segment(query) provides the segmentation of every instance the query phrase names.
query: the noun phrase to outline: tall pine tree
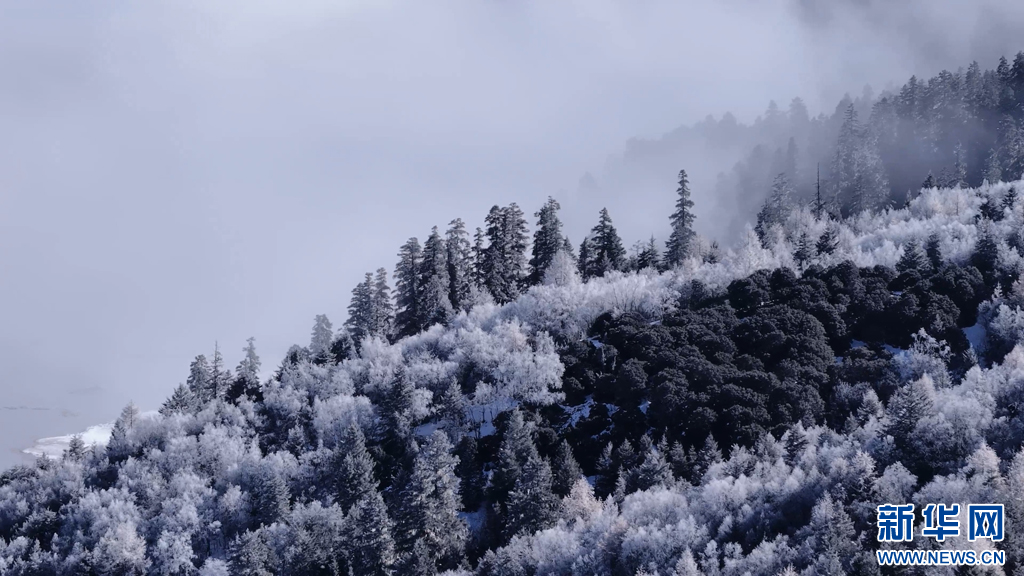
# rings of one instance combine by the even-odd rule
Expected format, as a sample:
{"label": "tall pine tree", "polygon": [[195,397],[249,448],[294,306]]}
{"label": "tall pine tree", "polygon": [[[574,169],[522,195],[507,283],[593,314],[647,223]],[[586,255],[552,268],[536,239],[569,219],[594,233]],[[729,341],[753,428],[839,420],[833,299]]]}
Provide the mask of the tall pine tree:
{"label": "tall pine tree", "polygon": [[461,219],[457,218],[449,223],[449,228],[446,233],[445,242],[447,253],[447,260],[449,283],[449,296],[453,311],[463,310],[467,305],[471,286],[473,282],[473,268],[474,264],[473,249],[469,240],[469,236]]}
{"label": "tall pine tree", "polygon": [[361,343],[363,339],[371,333],[373,309],[374,286],[372,273],[366,272],[364,281],[359,283],[352,291],[352,297],[348,309],[348,317],[344,324],[349,331],[350,335],[357,344]]}
{"label": "tall pine tree", "polygon": [[371,298],[370,319],[368,335],[378,337],[386,340],[391,337],[393,331],[394,317],[394,307],[391,295],[391,290],[388,284],[386,268],[379,268],[376,272],[373,283],[373,289]]}
{"label": "tall pine tree", "polygon": [[528,241],[526,222],[521,209],[513,203],[503,208],[494,205],[485,220],[488,245],[483,250],[481,277],[484,285],[497,303],[506,303],[515,299],[520,293],[525,281],[527,264],[525,255]]}
{"label": "tall pine tree", "polygon": [[311,336],[311,340],[309,348],[310,357],[313,362],[319,364],[334,363],[334,356],[332,350],[333,335],[334,334],[332,325],[326,315],[320,314],[315,317],[315,321]]}
{"label": "tall pine tree", "polygon": [[447,250],[444,240],[435,226],[424,245],[423,256],[420,266],[420,301],[417,307],[420,315],[419,324],[422,329],[438,323],[446,324],[452,316],[452,307],[449,294],[449,281],[447,255]]}
{"label": "tall pine tree", "polygon": [[422,299],[421,295],[422,289],[420,282],[420,270],[423,258],[422,250],[417,238],[412,237],[400,248],[399,259],[395,272],[397,310],[395,320],[395,326],[396,336],[400,338],[418,333],[422,328],[420,321],[422,315],[418,307]]}
{"label": "tall pine tree", "polygon": [[677,198],[674,212],[671,217],[672,232],[666,245],[665,265],[670,268],[680,265],[692,253],[695,236],[693,228],[694,216],[692,209],[694,205],[690,197],[689,183],[685,170],[680,170],[678,179]]}
{"label": "tall pine tree", "polygon": [[564,245],[564,239],[561,232],[562,225],[557,213],[560,208],[559,203],[550,196],[541,209],[534,214],[537,219],[537,227],[534,233],[532,249],[532,256],[529,263],[531,271],[528,280],[529,285],[540,284],[548,267],[555,255]]}
{"label": "tall pine tree", "polygon": [[[416,455],[413,469],[401,498],[403,510],[399,515],[399,551],[405,555],[407,564],[423,554],[435,570],[455,569],[462,559],[468,533],[467,525],[459,516],[461,505],[459,486],[459,479],[456,475],[458,459],[451,454],[452,447],[446,433],[438,430],[431,435]],[[414,554],[414,544],[419,544],[423,548],[419,554]]]}
{"label": "tall pine tree", "polygon": [[609,272],[623,269],[625,262],[625,250],[610,217],[606,208],[602,208],[598,224],[593,228],[587,240],[587,257],[585,261],[581,259],[581,263],[584,279],[602,276]]}

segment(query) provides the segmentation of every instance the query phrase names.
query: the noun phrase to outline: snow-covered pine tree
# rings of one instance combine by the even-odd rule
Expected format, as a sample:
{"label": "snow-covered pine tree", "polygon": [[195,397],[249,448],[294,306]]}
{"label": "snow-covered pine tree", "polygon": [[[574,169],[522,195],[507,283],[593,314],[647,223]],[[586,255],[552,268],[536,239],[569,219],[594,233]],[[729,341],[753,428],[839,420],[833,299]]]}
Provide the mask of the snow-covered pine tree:
{"label": "snow-covered pine tree", "polygon": [[572,286],[580,283],[581,279],[577,269],[577,265],[570,254],[562,247],[555,255],[545,271],[545,275],[542,282],[544,285],[567,286]]}
{"label": "snow-covered pine tree", "polygon": [[1004,211],[1007,210],[1013,211],[1017,203],[1018,195],[1016,187],[1011,185],[1004,195],[1002,199],[1001,205]]}
{"label": "snow-covered pine tree", "polygon": [[660,256],[653,234],[648,243],[644,244],[637,256],[636,263],[636,270],[650,269],[657,270],[660,266]]}
{"label": "snow-covered pine tree", "polygon": [[395,294],[397,303],[395,321],[395,331],[398,338],[409,336],[420,332],[422,328],[420,321],[422,315],[418,307],[421,300],[420,269],[423,257],[422,250],[417,238],[412,237],[400,248],[399,259],[394,276],[396,285]]}
{"label": "snow-covered pine tree", "polygon": [[471,285],[473,284],[473,269],[474,263],[473,248],[469,240],[469,235],[465,228],[465,224],[459,217],[450,222],[445,238],[449,281],[449,297],[453,311],[463,310],[467,304]]}
{"label": "snow-covered pine tree", "polygon": [[409,481],[403,490],[401,501],[403,510],[397,516],[401,519],[396,531],[399,552],[405,556],[407,561],[414,557],[412,548],[414,544],[422,544],[425,554],[436,570],[455,569],[462,559],[468,533],[467,525],[460,517],[461,504],[459,488],[459,478],[455,475],[458,459],[451,454],[452,446],[446,434],[438,430],[429,437],[416,455]]}
{"label": "snow-covered pine tree", "polygon": [[695,233],[693,229],[694,215],[692,210],[694,205],[690,197],[688,178],[685,170],[680,170],[678,178],[677,199],[674,211],[670,219],[672,231],[667,243],[664,261],[666,266],[670,268],[680,265],[691,254]]}
{"label": "snow-covered pine tree", "polygon": [[1002,181],[1002,170],[999,155],[996,149],[990,149],[987,157],[986,166],[983,178],[992,184]]}
{"label": "snow-covered pine tree", "polygon": [[530,274],[528,278],[528,285],[538,285],[543,279],[546,271],[555,255],[564,246],[564,238],[561,232],[562,224],[557,214],[560,207],[559,203],[550,196],[545,203],[534,215],[537,219],[537,226],[534,234],[532,248],[532,256],[529,263],[530,267]]}
{"label": "snow-covered pine tree", "polygon": [[592,230],[588,238],[587,257],[586,261],[581,259],[581,265],[584,271],[584,279],[603,276],[609,272],[622,269],[625,261],[625,250],[610,217],[606,208],[602,208],[598,224]]}
{"label": "snow-covered pine tree", "polygon": [[816,220],[821,220],[826,213],[827,204],[822,195],[821,190],[820,167],[817,169],[815,187],[815,197],[812,202],[812,212]]}
{"label": "snow-covered pine tree", "polygon": [[954,159],[953,176],[955,180],[951,183],[953,187],[967,187],[967,174],[966,151],[961,143],[958,141],[954,149]]}
{"label": "snow-covered pine tree", "polygon": [[831,178],[836,194],[844,204],[849,204],[852,200],[859,176],[857,160],[861,129],[859,124],[857,112],[854,106],[851,102],[845,111],[831,165]]}
{"label": "snow-covered pine tree", "polygon": [[255,338],[250,336],[247,340],[247,346],[243,349],[244,355],[235,371],[235,377],[227,393],[227,397],[233,401],[245,395],[255,399],[259,396],[260,388],[259,374],[261,362],[255,348]]}
{"label": "snow-covered pine tree", "polygon": [[522,472],[522,467],[528,459],[538,457],[536,447],[532,438],[532,425],[528,425],[523,418],[522,412],[518,409],[513,409],[509,414],[505,424],[497,458],[497,462],[491,480],[491,499],[496,502],[504,502]]}
{"label": "snow-covered pine tree", "polygon": [[359,500],[353,507],[346,519],[344,527],[345,545],[351,573],[368,576],[391,576],[397,559],[393,537],[393,523],[389,516],[384,500],[375,488],[371,493]]}
{"label": "snow-covered pine tree", "polygon": [[198,406],[198,400],[190,389],[185,384],[180,384],[175,389],[171,396],[164,402],[159,410],[160,414],[164,416],[168,416],[174,413],[188,413],[194,411]]}
{"label": "snow-covered pine tree", "polygon": [[806,264],[813,256],[814,249],[811,245],[810,237],[806,232],[802,232],[799,238],[798,243],[793,255],[795,261],[802,270]]}
{"label": "snow-covered pine tree", "polygon": [[911,239],[904,246],[902,255],[896,266],[897,271],[904,272],[912,270],[919,272],[926,269],[929,265],[927,256],[921,248],[917,240]]}
{"label": "snow-covered pine tree", "polygon": [[835,226],[831,223],[829,223],[815,244],[815,250],[818,255],[829,255],[833,253],[838,246],[838,235]]}
{"label": "snow-covered pine tree", "polygon": [[477,511],[480,507],[485,495],[485,484],[486,480],[482,472],[482,468],[478,455],[478,441],[474,436],[466,435],[460,440],[457,450],[459,461],[457,469],[457,475],[460,479],[460,488],[463,510],[469,512]]}
{"label": "snow-covered pine tree", "polygon": [[474,234],[472,251],[473,259],[473,267],[471,287],[476,287],[482,289],[486,289],[485,284],[485,277],[487,246],[486,241],[487,235],[481,227],[477,227]]}
{"label": "snow-covered pine tree", "polygon": [[287,484],[278,471],[267,465],[263,465],[257,471],[253,479],[250,491],[254,516],[254,520],[259,524],[268,526],[286,517],[288,513],[290,496]]}
{"label": "snow-covered pine tree", "polygon": [[388,340],[392,335],[395,315],[391,292],[388,282],[386,269],[382,267],[377,270],[374,278],[370,312],[369,335]]}
{"label": "snow-covered pine tree", "polygon": [[229,557],[232,573],[241,576],[273,576],[274,558],[273,552],[267,544],[262,528],[254,531],[247,530],[236,536],[229,548]]}
{"label": "snow-covered pine tree", "polygon": [[790,203],[791,187],[785,173],[780,173],[775,176],[769,195],[758,215],[755,230],[764,247],[768,241],[772,227],[783,225],[785,218],[791,209]]}
{"label": "snow-covered pine tree", "polygon": [[556,495],[563,497],[568,496],[573,487],[578,480],[583,477],[582,471],[573,454],[572,448],[567,441],[563,439],[556,448],[552,458],[552,470],[553,474],[552,485],[552,489]]}
{"label": "snow-covered pine tree", "polygon": [[314,326],[311,332],[311,339],[309,347],[310,357],[313,362],[317,364],[324,364],[333,363],[335,359],[331,350],[334,334],[333,328],[331,323],[326,315],[320,314],[315,317]]}
{"label": "snow-covered pine tree", "polygon": [[210,367],[205,355],[199,354],[190,365],[190,373],[186,381],[187,386],[200,405],[204,405],[210,401],[211,373]]}
{"label": "snow-covered pine tree", "polygon": [[586,236],[580,245],[578,258],[576,263],[579,274],[582,279],[585,280],[589,278],[588,271],[588,266],[591,260],[592,244],[591,236]]}
{"label": "snow-covered pine tree", "polygon": [[559,507],[559,501],[552,489],[552,474],[550,466],[546,460],[533,454],[522,466],[521,474],[517,478],[513,489],[509,492],[504,521],[503,536],[506,541],[516,535],[525,533],[529,534],[549,527],[557,518]]}
{"label": "snow-covered pine tree", "polygon": [[377,490],[377,483],[374,476],[374,462],[366,448],[365,437],[359,426],[353,423],[346,430],[341,443],[335,452],[336,470],[334,493],[334,499],[346,513],[359,501],[370,496]]}
{"label": "snow-covered pine tree", "polygon": [[64,451],[61,458],[68,460],[78,461],[85,457],[86,448],[85,443],[82,439],[82,435],[78,434],[70,438],[72,439],[68,444],[68,448]]}
{"label": "snow-covered pine tree", "polygon": [[669,464],[664,453],[654,446],[648,446],[643,462],[633,470],[630,474],[634,490],[648,490],[656,486],[669,487],[673,484],[674,478]]}
{"label": "snow-covered pine tree", "polygon": [[208,397],[211,399],[219,399],[225,395],[230,384],[232,376],[230,371],[224,367],[224,362],[223,357],[219,350],[219,344],[215,341],[215,348],[213,358],[210,365],[210,376]]}
{"label": "snow-covered pine tree", "polygon": [[520,293],[525,281],[527,269],[526,252],[528,241],[527,224],[522,212],[516,203],[512,203],[504,209],[494,205],[485,220],[488,245],[483,251],[483,265],[482,276],[484,285],[498,303],[506,303],[515,299]]}
{"label": "snow-covered pine tree", "polygon": [[925,190],[935,188],[937,184],[936,180],[931,172],[929,172],[925,180],[921,183],[921,188]]}
{"label": "snow-covered pine tree", "polygon": [[373,308],[373,273],[367,272],[363,281],[356,285],[352,292],[352,298],[347,309],[348,317],[343,325],[348,328],[351,336],[356,343],[360,343],[371,332]]}
{"label": "snow-covered pine tree", "polygon": [[1024,175],[1024,132],[1013,116],[1006,114],[1000,124],[1001,142],[1000,156],[1001,160],[1001,172],[1004,181],[1017,181]]}
{"label": "snow-covered pine tree", "polygon": [[420,313],[419,325],[424,329],[435,324],[447,324],[453,313],[449,292],[449,281],[447,255],[447,249],[436,225],[424,245],[419,275],[420,295],[420,301],[416,307]]}

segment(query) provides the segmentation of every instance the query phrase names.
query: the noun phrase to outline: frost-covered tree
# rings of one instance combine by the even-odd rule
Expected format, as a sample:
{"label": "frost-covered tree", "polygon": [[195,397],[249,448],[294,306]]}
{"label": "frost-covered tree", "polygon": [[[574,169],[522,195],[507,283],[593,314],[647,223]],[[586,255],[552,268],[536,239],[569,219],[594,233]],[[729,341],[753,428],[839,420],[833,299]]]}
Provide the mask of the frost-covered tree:
{"label": "frost-covered tree", "polygon": [[829,223],[815,244],[815,250],[818,255],[829,255],[833,253],[838,246],[837,230],[833,224]]}
{"label": "frost-covered tree", "polygon": [[187,387],[198,400],[202,403],[207,403],[210,399],[209,393],[211,385],[211,380],[210,367],[205,355],[199,354],[191,364],[189,375],[186,381]]}
{"label": "frost-covered tree", "polygon": [[286,517],[290,507],[290,496],[288,486],[285,480],[277,470],[265,465],[258,470],[253,480],[250,496],[252,509],[251,513],[256,522],[264,526],[268,526]]}
{"label": "frost-covered tree", "polygon": [[159,411],[163,416],[168,416],[174,413],[188,413],[196,410],[199,406],[199,401],[190,388],[183,384],[179,384],[175,389],[171,396],[163,403]]}
{"label": "frost-covered tree", "polygon": [[[591,230],[590,236],[585,240],[586,249],[581,249],[581,255],[580,266],[583,271],[583,279],[603,276],[611,271],[620,270],[624,267],[626,254],[620,239],[607,210],[603,208],[600,213],[599,223]],[[586,260],[582,255],[586,251]]]}
{"label": "frost-covered tree", "polygon": [[[399,538],[399,551],[405,553],[408,562],[418,556],[425,556],[433,567],[440,570],[455,568],[461,562],[468,533],[467,527],[459,515],[461,504],[458,478],[456,474],[458,459],[451,454],[453,447],[443,431],[434,431],[417,453],[407,485],[403,488],[401,519],[398,526]],[[414,554],[414,544],[422,547],[418,554]]]}
{"label": "frost-covered tree", "polygon": [[851,103],[846,108],[831,166],[831,175],[835,191],[844,213],[855,214],[865,210],[877,208],[881,202],[889,193],[889,184],[878,153],[875,133],[860,124],[856,107]]}
{"label": "frost-covered tree", "polygon": [[351,573],[370,576],[390,576],[397,560],[394,541],[392,536],[393,524],[384,501],[379,492],[375,491],[360,499],[353,507],[344,524],[344,536]]}
{"label": "frost-covered tree", "polygon": [[494,501],[503,502],[518,480],[526,461],[532,458],[539,458],[532,436],[532,427],[525,422],[520,410],[514,409],[509,414],[505,423],[494,472],[491,478],[491,496]]}
{"label": "frost-covered tree", "polygon": [[397,302],[395,320],[395,326],[396,336],[400,338],[418,333],[423,327],[421,323],[422,313],[418,307],[422,300],[421,293],[423,289],[420,272],[423,258],[422,250],[418,240],[414,237],[409,239],[401,248],[399,254],[399,259],[394,276],[396,284],[395,296]]}
{"label": "frost-covered tree", "polygon": [[637,254],[635,268],[638,270],[650,269],[655,270],[659,269],[661,262],[661,258],[653,235],[649,241],[640,247]]}
{"label": "frost-covered tree", "polygon": [[789,200],[792,192],[789,182],[785,173],[779,173],[774,179],[770,193],[758,215],[755,230],[763,246],[767,244],[769,235],[773,227],[782,225],[791,208]]}
{"label": "frost-covered tree", "polygon": [[677,199],[674,211],[670,218],[672,232],[666,245],[665,262],[666,266],[671,267],[678,266],[691,254],[693,241],[696,235],[693,229],[694,215],[692,210],[694,205],[690,197],[689,182],[685,170],[681,170],[678,178]]}
{"label": "frost-covered tree", "polygon": [[934,269],[939,269],[942,264],[942,256],[940,246],[940,238],[938,233],[933,233],[928,238],[925,245],[925,252],[929,262]]}
{"label": "frost-covered tree", "polygon": [[259,375],[261,367],[261,362],[255,347],[255,338],[251,337],[247,339],[247,346],[243,349],[244,355],[235,371],[236,382],[241,382],[243,391],[247,392],[254,389],[258,389],[259,385]]}
{"label": "frost-covered tree", "polygon": [[812,247],[810,238],[808,234],[805,232],[800,235],[795,252],[793,255],[795,261],[800,268],[803,268],[814,255],[814,248]]}
{"label": "frost-covered tree", "polygon": [[358,343],[371,333],[373,309],[373,300],[374,290],[372,273],[367,272],[363,281],[356,285],[352,292],[352,297],[347,310],[348,316],[344,324],[354,341]]}
{"label": "frost-covered tree", "polygon": [[334,491],[334,500],[341,506],[342,510],[347,512],[359,501],[370,496],[378,488],[374,475],[374,463],[366,447],[364,434],[357,424],[353,423],[347,429],[341,445],[335,453],[336,465],[336,473]]}
{"label": "frost-covered tree", "polygon": [[420,301],[416,307],[421,315],[418,323],[422,329],[438,323],[445,325],[452,316],[453,312],[449,292],[449,281],[447,257],[447,250],[444,240],[440,234],[437,227],[434,227],[424,246],[420,270],[419,286],[421,286]]}
{"label": "frost-covered tree", "polygon": [[223,357],[219,350],[219,344],[215,342],[215,350],[209,368],[209,389],[207,393],[207,400],[218,399],[225,395],[230,384],[232,377],[231,371],[225,368]]}
{"label": "frost-covered tree", "polygon": [[564,440],[558,444],[552,458],[552,489],[556,495],[563,497],[567,496],[579,479],[583,477],[582,471],[578,463],[573,454],[572,448],[567,441]]}
{"label": "frost-covered tree", "polygon": [[326,315],[321,314],[315,317],[314,326],[311,333],[311,339],[309,347],[310,359],[317,364],[328,364],[334,362],[335,358],[331,349],[334,334],[332,325]]}
{"label": "frost-covered tree", "polygon": [[504,521],[503,535],[507,539],[519,534],[529,534],[548,527],[556,520],[559,509],[559,501],[552,489],[552,474],[548,462],[537,456],[532,456],[523,464],[521,473],[509,494]]}
{"label": "frost-covered tree", "polygon": [[267,543],[264,532],[261,528],[254,531],[247,531],[237,535],[230,545],[229,554],[231,573],[240,576],[271,576],[275,573],[272,569],[277,562],[273,551]]}
{"label": "frost-covered tree", "polygon": [[926,269],[929,265],[927,256],[917,241],[912,239],[904,245],[902,255],[896,265],[896,269],[900,272],[913,271],[920,272]]}
{"label": "frost-covered tree", "polygon": [[515,202],[503,208],[494,205],[485,219],[488,244],[484,250],[481,265],[481,276],[483,284],[498,303],[510,302],[520,294],[527,275],[526,251],[528,244],[527,224],[522,211]]}
{"label": "frost-covered tree", "polygon": [[545,271],[545,275],[543,279],[543,284],[547,286],[554,286],[571,287],[579,284],[581,279],[577,270],[577,265],[570,254],[564,248],[560,248],[553,258]]}
{"label": "frost-covered tree", "polygon": [[391,290],[388,283],[387,272],[385,268],[378,268],[374,277],[372,295],[370,303],[370,310],[368,330],[368,335],[386,340],[392,336],[395,317],[395,313],[391,295]]}
{"label": "frost-covered tree", "polygon": [[468,301],[470,289],[473,283],[473,270],[474,264],[473,249],[464,223],[459,217],[450,222],[445,237],[445,244],[447,252],[447,260],[449,284],[449,296],[451,304],[453,310],[457,311],[465,309]]}
{"label": "frost-covered tree", "polygon": [[534,215],[537,219],[537,225],[534,233],[532,247],[532,256],[529,263],[531,272],[527,282],[531,285],[535,285],[541,283],[547,270],[558,251],[562,249],[565,241],[561,231],[562,223],[558,217],[559,203],[550,196],[545,203]]}

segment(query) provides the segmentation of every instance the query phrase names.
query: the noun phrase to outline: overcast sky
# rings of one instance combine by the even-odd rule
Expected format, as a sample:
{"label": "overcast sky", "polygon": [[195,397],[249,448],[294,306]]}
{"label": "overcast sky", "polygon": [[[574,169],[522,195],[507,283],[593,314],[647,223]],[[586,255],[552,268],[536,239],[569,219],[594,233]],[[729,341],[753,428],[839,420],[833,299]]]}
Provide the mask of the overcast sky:
{"label": "overcast sky", "polygon": [[[254,335],[266,365],[277,365],[289,343],[306,343],[315,313],[326,313],[340,325],[352,288],[366,270],[393,268],[398,245],[460,215],[475,228],[491,205],[517,201],[529,215],[550,195],[561,196],[587,171],[595,172],[633,136],[656,137],[678,126],[728,111],[749,122],[773,99],[783,104],[800,94],[815,112],[833,108],[842,94],[966,64],[975,57],[991,68],[999,54],[1016,52],[1024,18],[1013,0],[814,1],[810,0],[642,0],[314,1],[38,2],[13,0],[0,15],[0,436],[23,439],[77,431],[87,424],[111,420],[128,399],[152,409],[186,376],[190,359],[219,343],[234,367],[246,338]],[[600,208],[576,196],[562,211],[569,233],[577,242]],[[621,231],[628,245],[658,225]],[[674,201],[668,189],[661,208],[647,208],[664,215]],[[715,234],[708,214],[698,224],[704,234]],[[11,462],[6,445],[0,466]]]}

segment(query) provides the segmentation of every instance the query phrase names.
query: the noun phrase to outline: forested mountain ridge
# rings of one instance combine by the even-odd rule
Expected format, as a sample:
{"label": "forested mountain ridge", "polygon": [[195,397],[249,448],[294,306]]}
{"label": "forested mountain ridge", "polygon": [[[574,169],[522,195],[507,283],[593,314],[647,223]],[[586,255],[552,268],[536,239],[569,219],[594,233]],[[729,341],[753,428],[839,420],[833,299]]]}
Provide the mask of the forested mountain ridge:
{"label": "forested mountain ridge", "polygon": [[[682,158],[691,166],[713,167],[693,176],[699,189],[715,191],[705,196],[702,214],[715,214],[717,225],[733,237],[755,214],[777,175],[785,172],[797,198],[808,200],[814,196],[819,172],[825,197],[843,211],[852,211],[859,196],[876,209],[889,205],[901,206],[909,194],[916,193],[930,172],[935,185],[950,186],[958,182],[977,187],[986,179],[1012,181],[1022,177],[1021,121],[1024,117],[1024,55],[1018,54],[986,70],[977,62],[956,70],[944,71],[929,79],[914,77],[901,86],[875,91],[868,86],[821,113],[812,112],[801,97],[787,102],[771,102],[763,114],[748,124],[728,113],[673,130],[658,139],[632,139],[621,156],[611,160],[604,170],[584,179],[579,194],[595,195],[622,211],[613,196],[635,194],[638,188],[651,195],[671,184],[670,179]],[[648,216],[658,214],[646,206]]]}
{"label": "forested mountain ridge", "polygon": [[[607,210],[578,249],[563,236],[554,199],[538,209],[532,239],[519,206],[494,207],[472,237],[461,220],[401,246],[393,295],[386,269],[369,275],[354,289],[345,328],[336,332],[326,316],[316,317],[309,345],[293,347],[273,377],[264,380],[253,340],[233,373],[219,353],[198,357],[157,418],[144,418],[127,406],[106,446],[72,445],[62,459],[9,469],[0,476],[0,574],[663,574],[884,574],[875,561],[874,507],[883,502],[1002,502],[1008,507],[1007,574],[1020,563],[1022,542],[1011,527],[1024,521],[1024,418],[1017,408],[1024,389],[1024,301],[1021,181],[919,188],[900,208],[862,205],[859,212],[820,194],[804,202],[783,176],[775,178],[756,222],[736,248],[722,249],[696,236],[686,173],[679,173],[671,235],[662,249],[653,239],[625,251]],[[960,539],[946,545],[985,547]]]}

